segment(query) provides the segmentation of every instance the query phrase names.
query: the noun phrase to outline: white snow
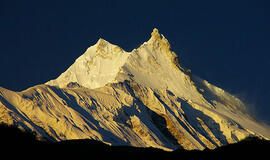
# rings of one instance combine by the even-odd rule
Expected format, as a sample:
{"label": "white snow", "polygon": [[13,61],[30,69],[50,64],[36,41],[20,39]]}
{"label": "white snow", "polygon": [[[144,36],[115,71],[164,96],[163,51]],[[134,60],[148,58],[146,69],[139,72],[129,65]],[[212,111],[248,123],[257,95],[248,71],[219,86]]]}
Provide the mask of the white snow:
{"label": "white snow", "polygon": [[76,82],[82,86],[89,88],[96,88],[104,86],[109,83],[113,82],[120,68],[125,62],[129,54],[119,47],[110,43],[103,39],[99,39],[97,43],[93,46],[89,47],[85,53],[77,59],[73,65],[72,65],[63,73],[55,80],[51,80],[45,84],[52,85],[62,87],[66,87],[67,84],[71,82]]}

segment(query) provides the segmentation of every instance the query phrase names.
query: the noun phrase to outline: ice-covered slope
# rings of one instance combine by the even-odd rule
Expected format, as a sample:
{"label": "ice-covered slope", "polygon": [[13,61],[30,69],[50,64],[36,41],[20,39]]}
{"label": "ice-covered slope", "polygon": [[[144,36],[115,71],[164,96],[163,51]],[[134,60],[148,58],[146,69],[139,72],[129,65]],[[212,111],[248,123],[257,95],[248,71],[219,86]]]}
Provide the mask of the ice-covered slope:
{"label": "ice-covered slope", "polygon": [[76,82],[81,85],[88,88],[96,88],[104,86],[108,83],[112,83],[120,69],[121,65],[122,67],[126,61],[126,60],[130,53],[126,52],[119,47],[110,43],[103,39],[99,39],[96,44],[88,48],[86,52],[77,59],[74,64],[73,64],[63,73],[55,80],[51,80],[45,84],[52,85],[62,87],[66,87],[69,82]]}
{"label": "ice-covered slope", "polygon": [[270,129],[254,120],[247,112],[245,106],[238,98],[198,77],[185,70],[178,62],[178,57],[170,48],[170,44],[164,36],[159,34],[157,29],[154,29],[149,40],[133,51],[127,52],[119,47],[101,39],[81,56],[63,73],[57,79],[49,81],[45,84],[32,87],[22,92],[14,92],[0,87],[0,122],[17,125],[18,127],[37,132],[41,136],[47,137],[53,141],[59,141],[69,139],[76,139],[89,138],[97,140],[113,145],[128,145],[146,147],[150,146],[167,150],[172,150],[181,147],[185,149],[201,149],[208,148],[212,149],[230,143],[234,143],[248,136],[257,136],[270,139]]}

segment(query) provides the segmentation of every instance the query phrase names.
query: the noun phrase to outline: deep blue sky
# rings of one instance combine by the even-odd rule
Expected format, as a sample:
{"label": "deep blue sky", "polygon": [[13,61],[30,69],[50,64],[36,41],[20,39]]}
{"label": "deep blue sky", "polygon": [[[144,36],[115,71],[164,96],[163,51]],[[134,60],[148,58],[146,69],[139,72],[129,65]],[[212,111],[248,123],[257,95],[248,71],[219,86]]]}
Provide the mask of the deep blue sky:
{"label": "deep blue sky", "polygon": [[270,3],[266,0],[195,0],[161,1],[155,0],[135,1],[103,1],[99,0],[79,1],[54,1],[0,0],[0,86],[13,90],[19,91],[34,85],[40,84],[56,77],[70,66],[88,47],[92,45],[101,37],[129,51],[150,38],[151,31],[155,26],[169,41],[173,49],[179,56],[181,62],[186,67],[191,69],[193,73],[230,92],[237,95],[256,110],[255,114],[261,119],[270,122],[270,77],[269,73],[270,63]]}

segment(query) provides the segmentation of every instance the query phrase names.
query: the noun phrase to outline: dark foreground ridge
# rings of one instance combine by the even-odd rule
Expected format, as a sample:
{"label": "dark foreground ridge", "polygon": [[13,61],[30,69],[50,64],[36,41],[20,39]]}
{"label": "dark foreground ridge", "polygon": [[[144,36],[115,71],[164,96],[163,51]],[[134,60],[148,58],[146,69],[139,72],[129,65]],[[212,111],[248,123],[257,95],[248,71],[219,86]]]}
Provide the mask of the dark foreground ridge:
{"label": "dark foreground ridge", "polygon": [[212,157],[217,156],[220,158],[224,156],[229,157],[239,157],[251,155],[253,156],[255,155],[259,156],[268,155],[268,151],[270,154],[270,141],[264,140],[254,137],[250,137],[235,144],[231,144],[226,146],[220,147],[214,150],[209,150],[199,151],[195,150],[191,151],[180,149],[170,152],[164,151],[160,149],[152,148],[142,148],[127,146],[110,146],[98,141],[86,139],[76,140],[70,140],[58,142],[50,142],[44,139],[37,140],[35,134],[23,131],[13,126],[9,126],[1,124],[0,127],[0,143],[3,153],[10,154],[10,151],[21,154],[15,154],[16,156],[31,152],[37,154],[41,154],[45,156],[51,155],[64,157],[75,156],[73,155],[82,156],[89,156],[112,157],[116,156],[121,159],[126,159],[140,157],[166,157],[177,156],[181,157],[208,156]]}

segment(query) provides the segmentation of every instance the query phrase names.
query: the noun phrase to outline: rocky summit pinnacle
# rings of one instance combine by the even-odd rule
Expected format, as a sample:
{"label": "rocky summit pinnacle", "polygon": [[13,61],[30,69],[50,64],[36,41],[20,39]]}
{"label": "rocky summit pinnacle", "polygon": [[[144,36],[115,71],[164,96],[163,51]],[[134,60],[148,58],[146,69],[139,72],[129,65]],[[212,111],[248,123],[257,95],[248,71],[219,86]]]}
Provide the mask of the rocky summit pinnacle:
{"label": "rocky summit pinnacle", "polygon": [[0,87],[0,123],[12,124],[29,131],[33,131],[38,135],[54,141],[61,141],[71,139],[82,139],[89,138],[113,145],[127,145],[141,147],[153,147],[168,150],[179,148],[190,150],[197,149],[202,150],[206,148],[213,149],[231,143],[235,143],[249,136],[254,136],[270,140],[270,131],[269,127],[261,124],[254,120],[247,111],[244,103],[235,96],[184,70],[178,62],[177,54],[173,52],[167,39],[155,28],[151,34],[151,38],[137,49],[127,52],[118,46],[100,38],[96,44],[90,47],[64,72],[57,78],[44,84],[38,85],[21,92],[16,92]]}
{"label": "rocky summit pinnacle", "polygon": [[154,28],[151,34],[151,38],[156,39],[160,39],[160,35],[158,29],[156,28]]}
{"label": "rocky summit pinnacle", "polygon": [[154,28],[151,34],[151,37],[149,41],[148,41],[151,45],[152,43],[153,48],[159,48],[166,52],[169,52],[170,50],[170,43],[168,41],[162,34],[160,36],[158,29]]}

